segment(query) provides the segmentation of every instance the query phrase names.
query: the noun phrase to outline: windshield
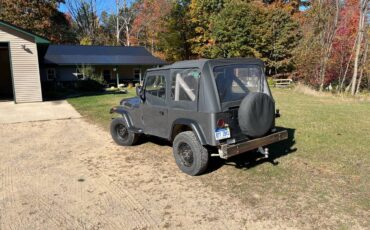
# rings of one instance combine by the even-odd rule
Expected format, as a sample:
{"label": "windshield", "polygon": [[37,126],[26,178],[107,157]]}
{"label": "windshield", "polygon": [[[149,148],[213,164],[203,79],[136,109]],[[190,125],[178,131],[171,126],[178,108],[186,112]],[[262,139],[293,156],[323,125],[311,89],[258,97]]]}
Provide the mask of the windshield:
{"label": "windshield", "polygon": [[262,92],[262,84],[263,80],[262,75],[262,69],[260,65],[255,65],[239,64],[237,65],[232,65],[215,67],[213,70],[219,95],[221,102],[226,102],[242,100],[248,92]]}

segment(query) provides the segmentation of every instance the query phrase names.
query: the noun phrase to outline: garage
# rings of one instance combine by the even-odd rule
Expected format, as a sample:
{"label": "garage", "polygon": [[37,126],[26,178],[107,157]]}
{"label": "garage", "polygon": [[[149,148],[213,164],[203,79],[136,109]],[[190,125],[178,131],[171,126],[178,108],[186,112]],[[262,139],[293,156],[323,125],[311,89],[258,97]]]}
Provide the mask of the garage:
{"label": "garage", "polygon": [[0,20],[0,100],[11,100],[16,103],[39,102],[43,100],[42,96],[40,75],[39,58],[43,50],[45,50],[50,42],[46,39],[21,28]]}
{"label": "garage", "polygon": [[12,100],[14,99],[13,94],[13,87],[10,67],[9,44],[7,43],[0,43],[0,95],[0,101],[7,100]]}

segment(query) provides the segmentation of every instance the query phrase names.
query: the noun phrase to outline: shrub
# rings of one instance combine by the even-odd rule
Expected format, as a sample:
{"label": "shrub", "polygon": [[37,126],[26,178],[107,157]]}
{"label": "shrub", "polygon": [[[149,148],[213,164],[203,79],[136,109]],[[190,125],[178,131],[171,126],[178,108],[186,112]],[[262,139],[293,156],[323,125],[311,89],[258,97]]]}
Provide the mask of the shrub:
{"label": "shrub", "polygon": [[102,91],[104,89],[105,85],[100,83],[101,82],[88,78],[90,79],[78,81],[77,85],[77,89],[83,91]]}
{"label": "shrub", "polygon": [[127,87],[129,89],[133,88],[134,86],[134,84],[133,83],[129,83]]}
{"label": "shrub", "polygon": [[101,75],[96,74],[94,68],[90,66],[83,66],[79,68],[78,69],[80,73],[82,73],[85,79],[77,82],[77,89],[84,91],[102,91],[105,87],[106,83],[104,79]]}
{"label": "shrub", "polygon": [[275,87],[275,85],[276,85],[274,80],[270,77],[268,79],[267,77],[268,85],[271,87]]}

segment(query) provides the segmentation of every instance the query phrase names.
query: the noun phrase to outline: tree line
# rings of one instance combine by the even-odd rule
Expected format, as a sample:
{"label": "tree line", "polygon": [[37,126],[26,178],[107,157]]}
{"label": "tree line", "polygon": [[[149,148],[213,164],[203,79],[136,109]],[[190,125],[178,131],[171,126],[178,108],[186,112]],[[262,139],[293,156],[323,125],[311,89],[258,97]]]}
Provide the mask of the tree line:
{"label": "tree line", "polygon": [[[86,45],[107,45],[144,46],[154,54],[170,62],[197,58],[244,57],[258,57],[266,63],[266,74],[275,77],[289,77],[310,85],[321,91],[328,89],[356,94],[362,90],[370,89],[370,83],[368,47],[368,38],[370,34],[369,21],[369,0],[131,0],[116,0],[99,13],[98,8],[104,0],[32,0],[28,1],[0,0],[0,18],[50,38],[54,43],[76,43]],[[65,4],[68,10],[65,14],[59,11],[60,4]]]}

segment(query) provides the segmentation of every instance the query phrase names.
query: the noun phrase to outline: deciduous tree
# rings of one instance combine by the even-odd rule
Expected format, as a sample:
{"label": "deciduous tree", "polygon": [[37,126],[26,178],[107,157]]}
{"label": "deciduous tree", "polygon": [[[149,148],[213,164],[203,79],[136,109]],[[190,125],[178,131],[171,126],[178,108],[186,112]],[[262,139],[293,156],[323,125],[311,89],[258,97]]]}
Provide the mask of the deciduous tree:
{"label": "deciduous tree", "polygon": [[150,48],[153,53],[159,54],[158,46],[160,38],[165,31],[164,25],[166,25],[165,17],[167,17],[171,11],[172,5],[170,1],[166,0],[142,0],[132,5],[136,10],[137,14],[133,22],[132,33],[132,39],[136,45],[143,45]]}
{"label": "deciduous tree", "polygon": [[223,10],[211,21],[212,29],[212,38],[215,43],[211,50],[212,57],[244,57],[251,56],[260,58],[266,62],[268,72],[272,74],[287,72],[293,70],[292,54],[293,50],[297,45],[300,38],[300,33],[298,27],[298,23],[294,21],[290,15],[282,9],[274,7],[260,7],[254,4],[242,1],[231,1],[225,5]]}
{"label": "deciduous tree", "polygon": [[189,41],[192,47],[192,51],[200,57],[212,57],[211,51],[214,45],[214,41],[211,34],[212,32],[212,21],[224,7],[225,3],[231,0],[192,0],[190,5],[190,9],[189,13],[191,22],[194,29],[194,36]]}
{"label": "deciduous tree", "polygon": [[194,57],[189,40],[193,37],[194,30],[193,29],[190,22],[189,16],[187,13],[189,10],[190,0],[176,0],[173,4],[171,11],[165,19],[166,23],[164,25],[166,29],[164,33],[160,37],[159,48],[166,54],[167,60],[171,61],[182,60],[186,60]]}
{"label": "deciduous tree", "polygon": [[303,15],[304,19],[303,20],[302,31],[304,31],[304,38],[297,50],[296,55],[298,75],[315,86],[321,91],[323,90],[325,85],[327,82],[327,72],[329,60],[332,52],[334,39],[338,29],[340,7],[339,0],[321,0],[313,2],[309,10]]}
{"label": "deciduous tree", "polygon": [[68,16],[58,10],[59,4],[64,2],[64,0],[47,0],[43,1],[35,0],[22,1],[14,0],[0,0],[0,19],[8,22],[46,37],[56,43],[71,42],[75,42],[75,35],[71,29],[71,24]]}
{"label": "deciduous tree", "polygon": [[77,33],[81,44],[86,45],[97,44],[98,42],[97,40],[100,23],[99,18],[97,12],[97,0],[67,0],[67,4],[69,12],[74,21],[75,25],[77,28]]}

